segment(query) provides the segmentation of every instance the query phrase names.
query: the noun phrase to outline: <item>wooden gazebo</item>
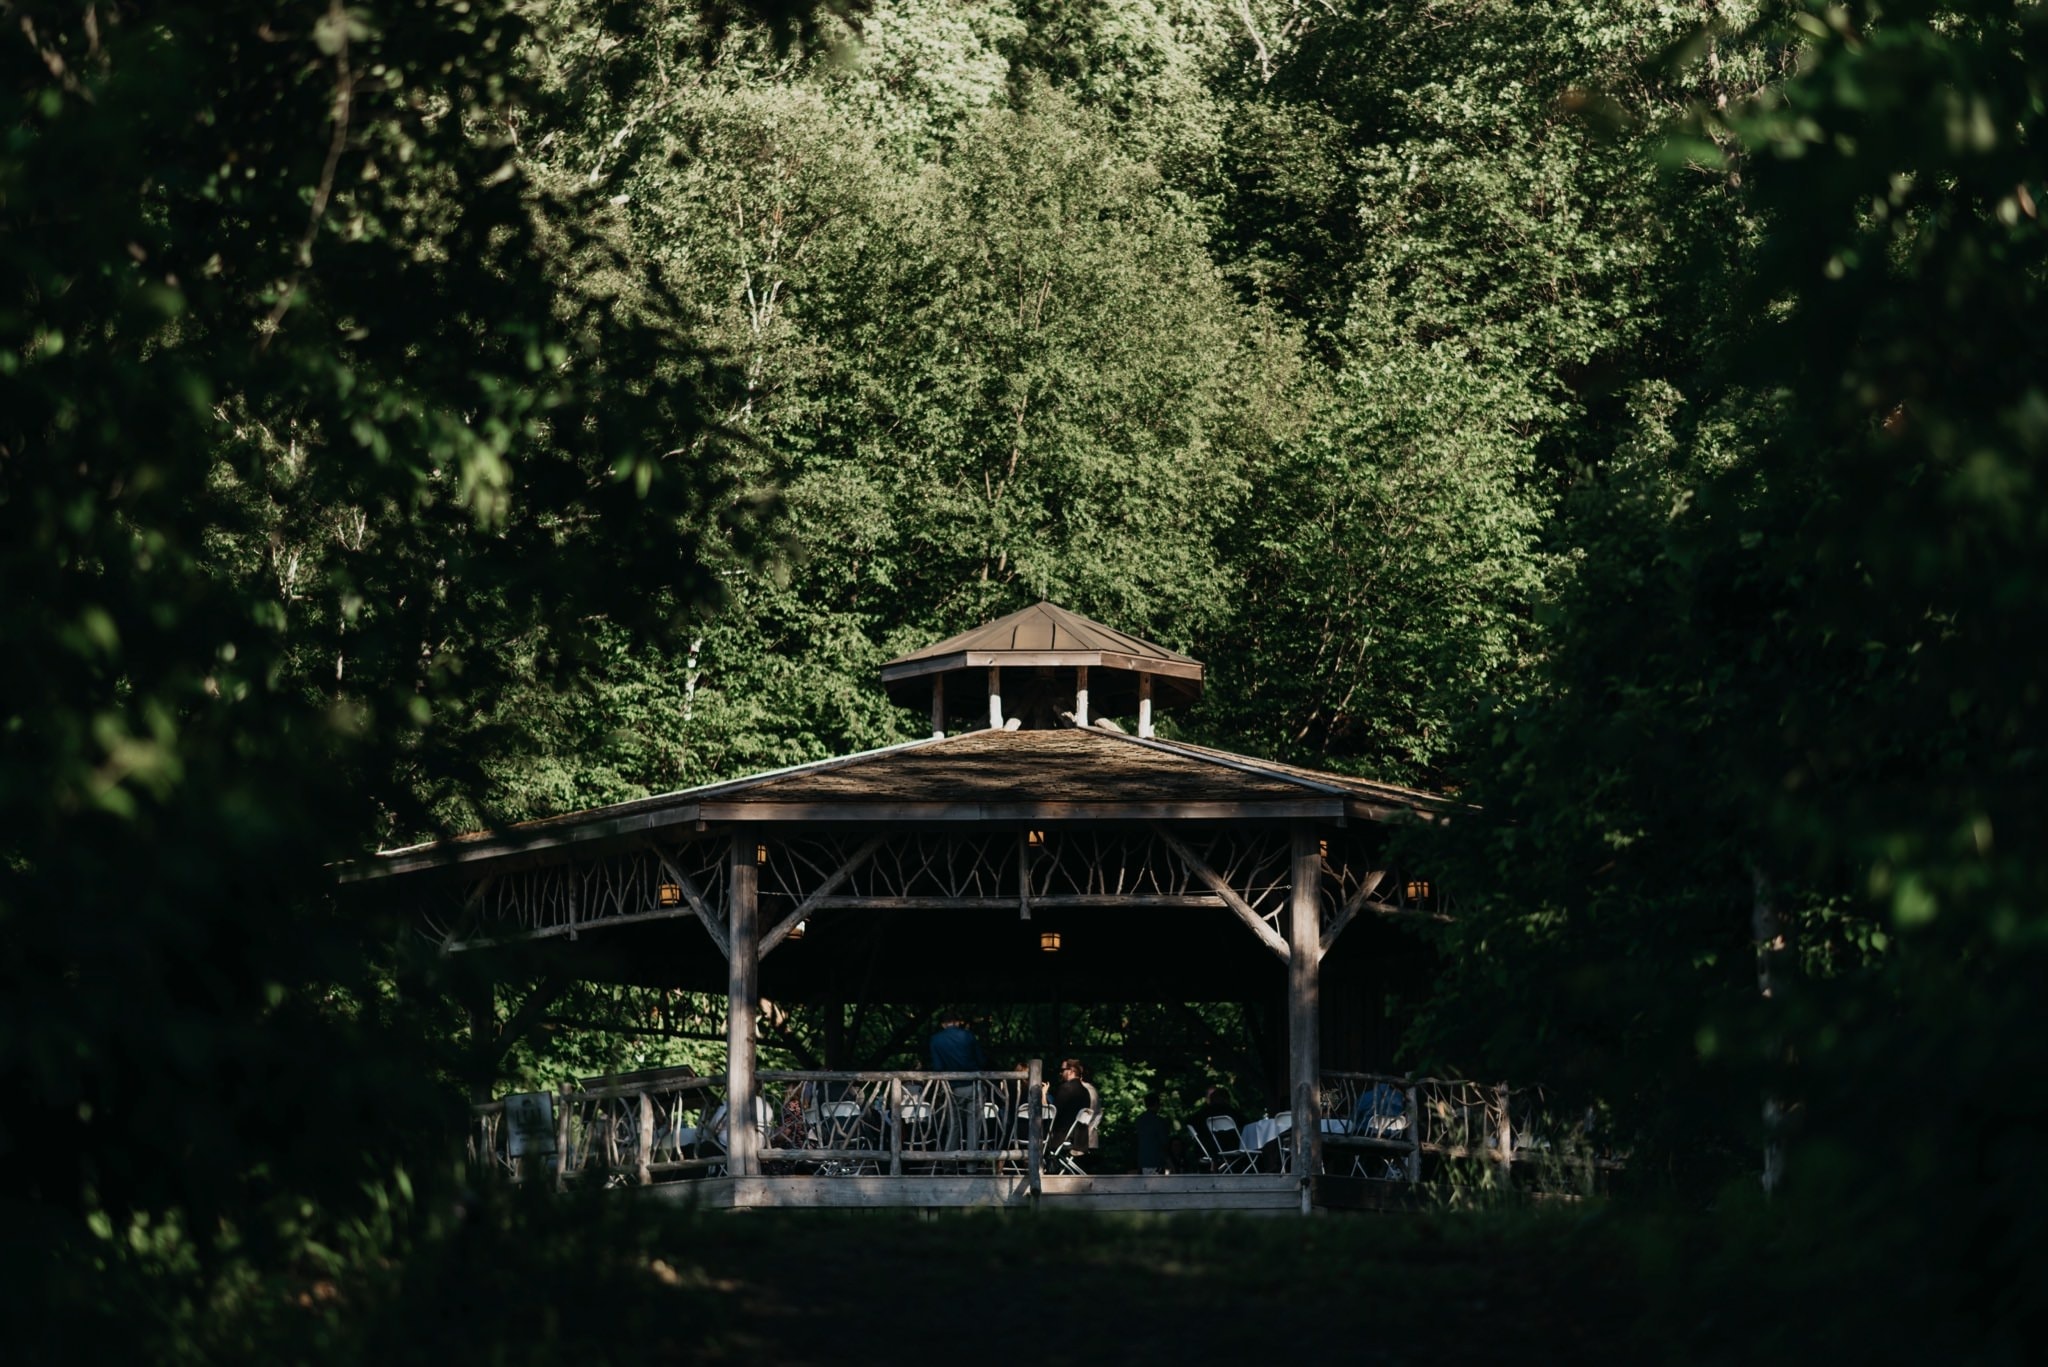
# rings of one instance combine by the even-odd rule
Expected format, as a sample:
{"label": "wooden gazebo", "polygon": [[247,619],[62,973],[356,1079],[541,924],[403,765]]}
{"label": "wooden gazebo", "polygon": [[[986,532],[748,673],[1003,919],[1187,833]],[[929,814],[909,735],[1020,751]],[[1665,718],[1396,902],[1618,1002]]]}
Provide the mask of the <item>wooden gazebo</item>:
{"label": "wooden gazebo", "polygon": [[[545,955],[555,973],[726,993],[727,1075],[717,1081],[730,1101],[762,1095],[755,1034],[764,989],[777,1001],[832,1000],[855,970],[878,1000],[1031,1001],[1055,971],[1061,993],[1170,1001],[1215,1000],[1278,989],[1286,999],[1288,1100],[1297,1147],[1290,1176],[1243,1176],[1240,1185],[1307,1209],[1332,1085],[1325,1069],[1325,967],[1349,938],[1380,936],[1391,954],[1406,940],[1390,923],[1434,913],[1438,899],[1426,881],[1389,866],[1389,824],[1443,816],[1447,804],[1425,793],[1156,737],[1151,712],[1199,696],[1203,667],[1190,658],[1044,603],[887,664],[882,681],[899,702],[931,705],[929,738],[462,838],[384,852],[348,876],[401,899],[446,953]],[[921,1204],[1037,1198],[1057,1186],[1020,1136],[984,1165],[956,1133],[907,1194],[892,1198],[887,1183],[906,1174],[901,1134],[890,1134],[889,1162],[851,1173],[843,1197],[818,1196],[830,1144],[803,1140],[805,1176],[764,1171],[764,1127],[738,1124],[721,1133],[715,1172],[739,1203],[846,1201]],[[641,1178],[663,1166],[660,1135],[703,1125],[664,1124],[644,1087],[615,1126],[634,1135]],[[1337,1016],[1370,1017],[1371,944],[1359,952]],[[902,1074],[889,1095],[923,1084],[923,1075]],[[1196,1186],[1222,1192],[1232,1174]]]}

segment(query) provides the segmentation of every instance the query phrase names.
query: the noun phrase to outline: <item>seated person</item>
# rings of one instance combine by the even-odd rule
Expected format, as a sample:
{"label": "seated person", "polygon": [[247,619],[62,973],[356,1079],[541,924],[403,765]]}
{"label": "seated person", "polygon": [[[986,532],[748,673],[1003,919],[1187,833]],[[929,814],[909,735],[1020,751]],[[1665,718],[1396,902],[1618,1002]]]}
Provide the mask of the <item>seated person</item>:
{"label": "seated person", "polygon": [[1191,1116],[1189,1122],[1206,1144],[1209,1131],[1207,1120],[1215,1116],[1226,1116],[1237,1126],[1242,1127],[1242,1118],[1234,1109],[1230,1092],[1223,1084],[1213,1084],[1205,1091],[1203,1104]]}
{"label": "seated person", "polygon": [[[1085,1068],[1079,1059],[1070,1058],[1062,1061],[1059,1072],[1060,1081],[1052,1090],[1051,1098],[1055,1111],[1052,1127],[1046,1138],[1048,1147],[1055,1147],[1068,1136],[1082,1110],[1092,1105],[1093,1089],[1085,1082]],[[1088,1130],[1073,1131],[1072,1146],[1076,1153],[1085,1151],[1088,1141]]]}
{"label": "seated person", "polygon": [[1362,1091],[1350,1118],[1351,1131],[1356,1134],[1379,1136],[1406,1127],[1395,1124],[1404,1117],[1406,1108],[1405,1096],[1400,1090],[1381,1081]]}
{"label": "seated person", "polygon": [[1220,1084],[1212,1084],[1205,1090],[1203,1104],[1188,1117],[1186,1124],[1194,1133],[1203,1150],[1199,1153],[1185,1154],[1181,1166],[1189,1168],[1203,1166],[1218,1148],[1218,1142],[1209,1129],[1208,1122],[1213,1116],[1224,1116],[1241,1127],[1242,1119],[1234,1110],[1228,1088]]}

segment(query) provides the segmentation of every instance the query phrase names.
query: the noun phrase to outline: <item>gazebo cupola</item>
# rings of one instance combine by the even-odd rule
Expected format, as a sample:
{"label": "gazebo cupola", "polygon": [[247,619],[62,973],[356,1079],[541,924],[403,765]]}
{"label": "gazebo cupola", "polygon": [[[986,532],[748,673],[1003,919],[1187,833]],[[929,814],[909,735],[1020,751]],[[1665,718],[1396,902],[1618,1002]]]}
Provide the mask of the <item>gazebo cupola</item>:
{"label": "gazebo cupola", "polygon": [[1042,602],[888,662],[880,672],[884,687],[896,702],[913,707],[929,700],[932,736],[944,737],[949,717],[970,716],[969,730],[979,726],[985,696],[987,726],[996,729],[1046,729],[1063,724],[1112,726],[1109,717],[1135,715],[1138,735],[1152,736],[1154,707],[1195,701],[1202,692],[1203,666],[1194,659],[1088,619],[1047,601]]}

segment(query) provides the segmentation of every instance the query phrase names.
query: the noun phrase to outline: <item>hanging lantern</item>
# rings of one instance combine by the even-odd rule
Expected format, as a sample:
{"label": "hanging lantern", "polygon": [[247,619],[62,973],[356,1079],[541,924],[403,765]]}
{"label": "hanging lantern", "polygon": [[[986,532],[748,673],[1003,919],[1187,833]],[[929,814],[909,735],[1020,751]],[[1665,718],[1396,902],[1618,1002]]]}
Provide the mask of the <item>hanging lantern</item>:
{"label": "hanging lantern", "polygon": [[756,849],[756,861],[757,865],[765,865],[768,861],[768,846],[764,843],[758,843]]}
{"label": "hanging lantern", "polygon": [[1426,902],[1430,897],[1432,889],[1430,883],[1423,879],[1411,879],[1405,885],[1405,900],[1411,902]]}
{"label": "hanging lantern", "polygon": [[680,884],[673,882],[663,882],[658,885],[658,905],[666,909],[681,905],[683,900],[683,892]]}
{"label": "hanging lantern", "polygon": [[1040,848],[1045,845],[1046,833],[1042,830],[1031,830],[1026,832],[1026,846],[1033,848]]}
{"label": "hanging lantern", "polygon": [[1039,939],[1039,946],[1042,952],[1051,953],[1058,952],[1061,947],[1061,936],[1059,932],[1049,930],[1040,932]]}

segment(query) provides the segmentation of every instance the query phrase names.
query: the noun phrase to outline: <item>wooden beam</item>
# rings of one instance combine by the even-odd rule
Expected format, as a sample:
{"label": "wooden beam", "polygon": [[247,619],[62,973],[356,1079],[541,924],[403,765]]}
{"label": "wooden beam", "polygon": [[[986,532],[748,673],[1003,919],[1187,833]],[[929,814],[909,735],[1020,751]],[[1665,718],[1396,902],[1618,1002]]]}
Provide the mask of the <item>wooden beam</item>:
{"label": "wooden beam", "polygon": [[758,1170],[758,1133],[755,1123],[756,1021],[759,995],[758,972],[757,868],[752,835],[743,829],[733,834],[728,857],[728,932],[729,956],[727,1038],[727,1136],[728,1170],[735,1177],[753,1176]]}
{"label": "wooden beam", "polygon": [[1021,830],[1017,833],[1017,902],[1020,920],[1027,921],[1031,919],[1030,872],[1031,849],[1029,832]]}
{"label": "wooden beam", "polygon": [[723,955],[731,959],[731,945],[720,917],[711,910],[692,881],[657,843],[649,839],[645,844],[657,857],[664,869],[679,886],[686,903],[694,912]]}
{"label": "wooden beam", "polygon": [[[567,923],[492,937],[481,937],[444,943],[441,950],[450,953],[489,948],[568,935],[573,939],[590,930],[642,922],[684,918],[694,914],[687,906],[625,915],[602,917],[592,921]],[[723,951],[723,927],[715,939]]]}
{"label": "wooden beam", "polygon": [[1346,901],[1331,924],[1320,938],[1318,957],[1326,956],[1339,936],[1387,876],[1387,871],[1381,870],[1364,875],[1360,885]]}
{"label": "wooden beam", "polygon": [[1219,907],[1225,904],[1221,897],[1212,893],[1145,895],[1103,894],[1062,894],[1029,897],[1027,904],[1022,897],[957,898],[942,896],[838,896],[819,899],[820,910],[946,910],[979,911],[1014,910],[1023,905],[1031,909],[1058,907],[1093,907],[1135,909],[1170,909]]}
{"label": "wooden beam", "polygon": [[[721,822],[943,822],[1210,820],[1315,819],[1341,823],[1346,814],[1343,801],[1305,792],[1302,797],[1265,800],[1027,801],[729,801],[703,804],[700,813],[703,820]],[[1090,728],[1089,735],[1114,735],[1100,728]]]}
{"label": "wooden beam", "polygon": [[943,739],[945,735],[945,674],[938,674],[933,677],[933,687],[931,709],[931,730],[933,739]]}
{"label": "wooden beam", "polygon": [[1288,918],[1289,939],[1288,980],[1290,1084],[1295,1175],[1301,1179],[1301,1213],[1311,1213],[1313,1177],[1321,1171],[1320,1032],[1319,983],[1321,848],[1315,829],[1303,823],[1292,832],[1292,871]]}
{"label": "wooden beam", "polygon": [[795,928],[811,914],[864,863],[870,858],[883,842],[884,836],[875,836],[866,841],[836,870],[822,883],[811,892],[762,939],[759,953],[764,957],[783,942]]}
{"label": "wooden beam", "polygon": [[1211,889],[1283,962],[1289,959],[1290,947],[1243,898],[1221,877],[1162,825],[1154,824],[1153,831],[1159,838],[1183,863],[1192,875]]}

